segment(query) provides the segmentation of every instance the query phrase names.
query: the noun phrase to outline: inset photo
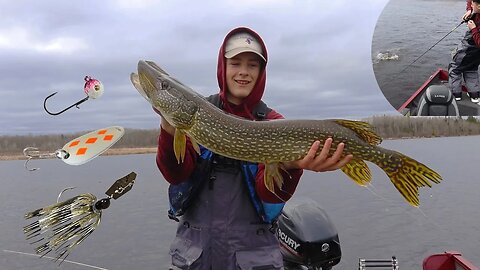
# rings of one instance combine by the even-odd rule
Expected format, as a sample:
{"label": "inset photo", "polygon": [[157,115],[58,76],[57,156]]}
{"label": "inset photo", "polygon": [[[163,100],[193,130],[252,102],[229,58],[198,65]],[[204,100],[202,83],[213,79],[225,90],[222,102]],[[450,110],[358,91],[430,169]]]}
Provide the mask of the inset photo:
{"label": "inset photo", "polygon": [[378,85],[386,98],[394,108],[402,114],[407,116],[480,116],[480,84],[479,80],[480,74],[479,68],[480,60],[480,13],[480,0],[390,0],[384,9],[376,25],[372,42],[372,59],[374,72]]}

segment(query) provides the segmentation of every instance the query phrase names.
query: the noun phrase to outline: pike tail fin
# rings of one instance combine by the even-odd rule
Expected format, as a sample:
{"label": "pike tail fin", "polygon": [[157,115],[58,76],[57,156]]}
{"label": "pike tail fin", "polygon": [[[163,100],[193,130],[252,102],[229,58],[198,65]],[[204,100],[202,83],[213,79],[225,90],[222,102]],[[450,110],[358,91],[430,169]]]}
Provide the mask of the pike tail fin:
{"label": "pike tail fin", "polygon": [[413,206],[418,207],[419,203],[419,198],[418,188],[427,186],[432,188],[432,182],[438,184],[443,178],[436,172],[425,165],[407,156],[397,152],[395,152],[401,160],[401,164],[395,164],[391,162],[378,165],[383,169],[399,192],[400,192],[407,202]]}

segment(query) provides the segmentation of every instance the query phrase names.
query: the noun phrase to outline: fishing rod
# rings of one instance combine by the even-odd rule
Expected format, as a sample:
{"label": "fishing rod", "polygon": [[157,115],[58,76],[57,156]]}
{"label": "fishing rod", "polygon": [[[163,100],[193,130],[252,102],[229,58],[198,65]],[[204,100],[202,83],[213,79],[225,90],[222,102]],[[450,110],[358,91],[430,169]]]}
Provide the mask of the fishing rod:
{"label": "fishing rod", "polygon": [[444,39],[453,32],[464,23],[469,22],[467,21],[471,19],[471,16],[470,18],[466,20],[462,20],[462,22],[461,22],[449,32],[434,44],[431,47],[418,57],[412,62],[401,70],[399,73],[401,73],[406,70],[406,69],[412,65],[428,52]]}

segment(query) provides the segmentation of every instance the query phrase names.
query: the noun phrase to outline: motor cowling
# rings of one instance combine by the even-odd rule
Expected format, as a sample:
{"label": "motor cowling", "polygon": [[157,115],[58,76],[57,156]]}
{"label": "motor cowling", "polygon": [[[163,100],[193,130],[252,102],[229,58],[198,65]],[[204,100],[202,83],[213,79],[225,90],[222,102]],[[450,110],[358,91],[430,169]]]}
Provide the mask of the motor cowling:
{"label": "motor cowling", "polygon": [[298,202],[291,202],[287,203],[278,219],[278,226],[276,230],[277,237],[286,267],[294,265],[303,266],[316,269],[329,269],[340,262],[341,256],[341,249],[338,234],[333,224],[327,214],[317,203],[312,200]]}

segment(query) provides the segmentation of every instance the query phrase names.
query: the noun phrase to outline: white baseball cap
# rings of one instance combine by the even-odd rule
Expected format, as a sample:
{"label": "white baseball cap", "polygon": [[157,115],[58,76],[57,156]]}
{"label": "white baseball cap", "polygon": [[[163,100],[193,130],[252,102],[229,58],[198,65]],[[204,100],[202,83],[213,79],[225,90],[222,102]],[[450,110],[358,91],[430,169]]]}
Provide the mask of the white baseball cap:
{"label": "white baseball cap", "polygon": [[246,52],[251,52],[255,53],[259,56],[266,62],[265,58],[262,54],[263,50],[260,44],[257,39],[250,34],[245,32],[241,32],[233,35],[227,40],[225,47],[225,58],[231,58],[241,53]]}

